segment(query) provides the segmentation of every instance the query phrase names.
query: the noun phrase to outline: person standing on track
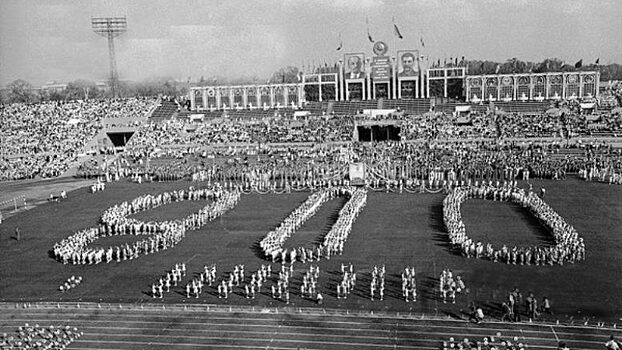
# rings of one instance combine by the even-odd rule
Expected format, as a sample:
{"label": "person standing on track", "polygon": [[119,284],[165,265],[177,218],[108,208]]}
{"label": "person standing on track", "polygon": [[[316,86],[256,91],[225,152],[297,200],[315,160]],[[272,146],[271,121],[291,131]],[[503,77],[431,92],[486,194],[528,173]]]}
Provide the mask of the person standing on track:
{"label": "person standing on track", "polygon": [[620,344],[616,341],[613,335],[611,335],[609,341],[605,343],[605,346],[607,350],[620,350],[621,348]]}
{"label": "person standing on track", "polygon": [[552,315],[551,306],[549,299],[545,296],[544,296],[541,307],[542,307],[543,312],[547,314]]}
{"label": "person standing on track", "polygon": [[503,315],[501,319],[502,322],[508,320],[506,321],[512,322],[514,321],[514,317],[512,309],[508,303],[504,302],[502,303]]}

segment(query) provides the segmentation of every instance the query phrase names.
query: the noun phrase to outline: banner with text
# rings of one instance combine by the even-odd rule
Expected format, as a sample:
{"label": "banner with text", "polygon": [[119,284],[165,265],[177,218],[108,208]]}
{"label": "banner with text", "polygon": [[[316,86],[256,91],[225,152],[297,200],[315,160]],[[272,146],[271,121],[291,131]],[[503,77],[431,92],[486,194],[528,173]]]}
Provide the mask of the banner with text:
{"label": "banner with text", "polygon": [[371,65],[371,76],[374,82],[389,82],[391,78],[391,71],[390,56],[374,56]]}

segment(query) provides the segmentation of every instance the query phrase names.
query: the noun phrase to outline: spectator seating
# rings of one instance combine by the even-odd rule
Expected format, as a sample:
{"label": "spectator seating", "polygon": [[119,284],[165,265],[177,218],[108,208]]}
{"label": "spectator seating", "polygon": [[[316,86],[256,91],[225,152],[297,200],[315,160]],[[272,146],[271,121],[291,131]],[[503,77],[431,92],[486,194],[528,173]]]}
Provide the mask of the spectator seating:
{"label": "spectator seating", "polygon": [[159,106],[154,110],[150,117],[150,121],[155,122],[159,122],[165,120],[170,120],[177,111],[178,107],[176,103],[168,100],[163,100]]}

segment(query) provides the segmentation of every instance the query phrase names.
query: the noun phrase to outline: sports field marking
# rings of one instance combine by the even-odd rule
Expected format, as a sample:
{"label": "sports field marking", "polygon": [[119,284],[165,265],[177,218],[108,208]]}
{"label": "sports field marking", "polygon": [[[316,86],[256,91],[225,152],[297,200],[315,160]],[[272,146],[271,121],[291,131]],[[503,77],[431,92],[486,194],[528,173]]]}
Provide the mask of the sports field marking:
{"label": "sports field marking", "polygon": [[196,253],[193,256],[183,262],[186,264],[187,264],[200,254]]}
{"label": "sports field marking", "polygon": [[[345,334],[331,334],[312,332],[279,332],[277,333],[269,331],[255,331],[245,330],[239,332],[245,334],[250,334],[272,336],[273,340],[277,335],[282,336],[311,336],[334,337],[344,338],[371,339],[381,340],[385,339],[398,341],[399,334],[406,335],[423,335],[437,337],[444,337],[449,335],[456,337],[464,337],[483,336],[487,334],[461,333],[437,332],[428,332],[424,331],[418,332],[407,332],[395,330],[386,330],[390,334],[386,336],[353,335]],[[346,330],[354,332],[367,333],[377,332],[379,330],[367,329],[352,329],[312,327],[317,330],[342,331]],[[153,330],[149,328],[98,327],[81,327],[84,329],[99,329],[103,330],[107,329],[124,330]],[[219,333],[225,331],[221,329],[193,329],[192,332],[209,333]],[[546,341],[553,342],[552,338],[528,337],[530,342],[537,341]],[[591,341],[583,340],[578,342],[598,345],[603,342],[598,341]],[[189,329],[168,329],[169,332],[187,332]],[[296,326],[285,326],[289,329],[300,328]],[[217,324],[207,324],[207,326],[220,326]],[[167,335],[167,337],[179,337],[181,336]],[[201,338],[201,336],[187,336],[192,338],[193,337]],[[137,335],[140,336],[154,336],[152,335]],[[425,341],[439,341],[435,339]],[[114,333],[120,336],[122,333]],[[395,333],[395,336],[391,336],[391,333]],[[98,333],[87,333],[90,334],[100,334]],[[418,340],[424,340],[419,338]]]}
{"label": "sports field marking", "polygon": [[[143,320],[129,321],[116,319],[112,320],[86,320],[74,318],[62,318],[63,322],[105,323],[119,323],[158,324],[170,324],[169,320],[161,321],[151,321]],[[299,320],[292,320],[304,323],[319,323],[322,325],[330,324],[345,325],[378,325],[372,322],[339,321],[333,320],[320,320],[303,319]],[[263,323],[259,324],[245,323],[246,324],[226,323],[200,322],[183,322],[184,325],[201,325],[224,326],[242,327],[246,326],[253,327],[271,327],[276,326]],[[401,324],[402,327],[417,328],[421,327],[426,328],[455,329],[465,329],[464,325],[460,326],[432,325],[423,323],[415,324],[405,323]],[[233,317],[229,318],[219,317],[212,319],[219,320],[229,320],[237,322],[242,321],[256,321],[261,322],[272,321],[276,322],[285,321],[285,319],[267,318],[239,318]],[[286,326],[298,328],[311,329],[317,328],[324,329],[342,330],[345,329],[353,330],[368,329],[364,328],[340,327],[306,326]],[[49,319],[31,319],[25,318],[23,319],[15,319],[5,320],[8,322],[45,322]],[[511,328],[471,328],[488,332],[495,331],[506,331]],[[544,331],[532,330],[528,330],[525,332],[534,333],[549,334],[548,330]],[[375,331],[384,331],[388,332],[391,330],[385,329],[378,329]],[[174,317],[177,319],[184,319],[184,317]],[[145,316],[133,315],[135,316],[145,318]]]}
{"label": "sports field marking", "polygon": [[559,339],[552,325],[550,325],[550,328],[552,332],[555,337],[556,341],[559,342]]}
{"label": "sports field marking", "polygon": [[[466,323],[465,321],[455,320],[448,320],[443,318],[427,317],[414,317],[418,315],[412,315],[408,318],[396,316],[379,314],[358,314],[354,312],[350,314],[332,314],[324,312],[320,309],[312,310],[307,309],[302,313],[293,313],[283,312],[275,313],[256,311],[234,310],[234,314],[239,314],[254,315],[259,317],[251,317],[241,318],[236,315],[232,316],[211,316],[214,314],[231,315],[231,311],[225,310],[211,309],[207,312],[191,310],[183,310],[163,311],[160,309],[137,309],[118,310],[116,309],[106,309],[107,314],[100,314],[99,317],[114,317],[121,316],[125,318],[145,318],[146,316],[159,317],[170,317],[173,315],[185,319],[193,319],[209,317],[211,319],[221,319],[226,320],[234,318],[237,320],[262,320],[268,315],[284,314],[301,316],[343,318],[344,319],[355,319],[361,321],[339,321],[335,320],[327,321],[325,320],[319,321],[311,319],[305,320],[308,322],[326,322],[341,323],[364,324],[370,322],[360,322],[364,320],[407,320],[412,322],[403,325],[416,325],[416,323],[424,322],[457,323],[462,325]],[[578,325],[557,325],[558,328],[575,329],[579,330],[594,331],[596,330],[617,333],[622,333],[622,328],[618,329],[608,328],[602,329],[576,324]],[[47,309],[28,309],[14,313],[23,316],[30,315],[37,316],[44,316],[50,312],[54,312],[58,309],[52,308]],[[105,310],[103,309],[91,309],[87,308],[77,309],[74,308],[71,313],[59,313],[58,316],[70,316],[74,317],[87,316],[91,315],[95,310]],[[491,320],[484,323],[486,325],[504,326],[513,325],[517,326],[524,325],[541,328],[548,327],[550,324],[540,324],[510,323]],[[204,307],[210,305],[198,305]],[[525,332],[533,332],[530,329]],[[190,307],[197,305],[186,305]],[[13,307],[8,310],[15,310]],[[152,315],[155,313],[160,315]],[[500,329],[508,329],[504,327]],[[561,334],[565,332],[557,332]]]}
{"label": "sports field marking", "polygon": [[[366,339],[384,339],[391,340],[391,332],[395,332],[397,336],[402,335],[402,339],[407,340],[413,338],[407,338],[409,334],[415,335],[428,336],[434,339],[427,339],[423,342],[437,342],[449,336],[467,337],[480,336],[493,333],[495,329],[485,328],[472,328],[465,325],[460,326],[438,325],[429,325],[413,323],[398,323],[394,326],[401,326],[412,330],[352,328],[338,327],[294,326],[280,325],[280,328],[284,327],[290,330],[298,329],[319,330],[363,332],[381,334],[389,333],[389,337],[383,336],[368,336],[346,335],[347,338]],[[252,322],[244,325],[225,323],[197,322],[182,322],[179,326],[190,325],[221,326],[229,328],[237,326],[252,328],[259,327],[275,327],[276,325],[268,325],[252,324],[256,321],[282,322],[289,320],[270,318],[266,319],[245,317],[244,320]],[[548,337],[544,338],[540,337],[524,337],[525,333],[539,334],[548,333],[551,329],[554,333],[554,336],[558,339],[557,332],[549,325],[550,330],[543,331],[537,330],[526,330],[520,329],[523,338],[528,339],[531,344],[535,342],[542,341],[553,344],[553,339]],[[303,323],[320,323],[324,324],[329,323],[348,325],[356,324],[374,326],[373,322],[361,322],[330,320],[324,320],[302,319],[300,320],[291,320]],[[602,341],[576,340],[569,339],[573,344],[573,349],[581,349],[584,347],[588,349],[593,349],[602,345]],[[290,332],[278,334],[284,336],[323,336],[334,337],[334,335],[310,333]],[[85,328],[97,329],[138,330],[149,330],[152,328],[120,327],[100,327],[94,326]],[[86,310],[80,310],[80,312],[68,315],[62,315],[66,322],[70,322],[70,319],[85,315]],[[95,323],[99,322],[104,324],[112,322],[119,322],[118,318],[117,320],[74,320],[74,322]],[[166,323],[170,325],[170,321],[130,321],[127,323],[138,323],[159,324]],[[415,328],[423,328],[442,329],[442,332],[417,332]],[[578,333],[570,332],[566,334],[594,337],[599,337],[599,334],[586,334],[580,331]],[[509,337],[518,330],[505,328],[500,330]],[[233,321],[240,321],[234,314],[229,317],[217,317],[215,318]],[[37,320],[27,319],[22,321],[14,319],[12,320],[5,320],[5,323],[20,322],[34,322]],[[242,331],[241,329],[240,334],[266,334],[266,332],[252,331]],[[196,319],[202,315],[184,315],[183,319]],[[129,314],[124,316],[147,318],[150,315],[143,315]],[[179,313],[161,315],[178,319]],[[537,344],[538,348],[549,348],[554,349],[555,347],[541,344]],[[189,331],[186,329],[173,329],[168,330],[174,332]],[[450,329],[458,329],[460,334],[453,334]],[[44,316],[39,313],[29,313],[40,317]],[[439,321],[443,323],[457,323],[453,321]],[[44,319],[40,322],[50,322],[50,319]],[[533,325],[542,328],[548,325]],[[109,315],[113,317],[123,316],[116,313],[118,315]],[[601,330],[591,329],[591,331],[603,331]],[[327,345],[335,345],[333,341]],[[134,332],[129,332],[132,337]],[[343,316],[353,318],[355,316]],[[87,334],[94,334],[87,331]],[[207,337],[208,340],[214,337]],[[272,337],[273,342],[276,337]],[[126,323],[126,320],[120,321]],[[198,330],[192,330],[193,333]],[[466,332],[470,334],[463,334]]]}
{"label": "sports field marking", "polygon": [[[433,337],[434,339],[425,339],[418,338],[418,340],[429,342],[438,342],[438,338],[442,339],[447,336],[462,337],[469,337],[490,335],[492,333],[487,329],[478,329],[477,333],[466,332],[462,328],[460,333],[443,331],[439,332],[423,331],[403,331],[396,328],[390,329],[346,328],[323,327],[301,326],[284,326],[284,328],[292,329],[306,329],[310,330],[314,329],[322,331],[346,331],[367,333],[367,334],[375,332],[382,333],[389,333],[388,336],[378,336],[339,334],[331,334],[311,332],[306,333],[302,332],[284,332],[262,331],[241,331],[239,333],[271,336],[275,339],[277,334],[283,336],[315,336],[380,340],[385,339],[398,341],[400,339],[399,334],[406,335],[423,335]],[[126,330],[133,336],[140,336],[159,337],[159,334],[155,335],[137,335],[130,331],[143,330],[157,330],[157,328],[133,327],[115,327],[83,326],[82,329],[95,329]],[[228,328],[232,327],[274,327],[274,325],[256,325],[248,324],[244,325],[221,323],[202,323],[206,328],[213,327],[223,326]],[[552,338],[532,337],[523,338],[529,339],[531,343],[544,341],[552,342]],[[222,332],[222,329],[193,329],[192,332],[208,333],[215,332]],[[122,332],[113,334],[109,333],[99,333],[85,332],[89,335],[98,335],[123,336]],[[189,330],[184,328],[181,329],[169,328],[168,332],[186,332]],[[601,341],[593,341],[583,340],[577,342],[600,345]],[[188,335],[187,338],[206,338],[210,339],[214,337],[192,336]],[[179,336],[175,335],[167,335],[167,337],[184,337],[184,335]],[[168,327],[160,329],[160,333]],[[279,324],[278,329],[283,327]],[[188,325],[188,323],[183,323],[182,325]],[[395,336],[390,335],[395,332]],[[400,326],[397,323],[395,327]],[[507,334],[508,330],[504,330]]]}
{"label": "sports field marking", "polygon": [[[350,346],[374,348],[389,348],[412,349],[421,349],[421,346],[413,346],[381,344],[370,344],[360,343],[344,342],[312,341],[292,339],[278,339],[279,342],[302,344],[317,344],[341,346]],[[181,346],[186,347],[205,347],[212,348],[218,345],[211,344],[189,343],[176,342],[172,343],[153,342],[133,341],[98,340],[81,340],[77,342],[90,342],[110,344],[123,344],[146,345],[156,345],[173,346],[177,347]],[[222,340],[226,341],[232,339],[229,337],[206,337],[184,336],[180,338],[199,338],[202,340]],[[243,338],[244,341],[253,342],[266,342],[268,339],[256,338]],[[110,337],[110,334],[94,334]],[[439,347],[425,347],[428,349],[436,349]],[[437,339],[432,341],[436,343],[440,343]],[[555,349],[556,347],[543,347]],[[142,335],[133,335],[139,337]],[[258,348],[256,344],[254,348]]]}
{"label": "sports field marking", "polygon": [[[238,345],[228,345],[224,344],[214,345],[207,345],[201,344],[197,346],[204,347],[209,347],[210,349],[219,348],[234,348],[239,349],[237,348],[250,349],[256,349],[258,346]],[[299,350],[299,347],[268,347],[265,349],[284,350]],[[75,347],[70,347],[72,346],[64,348],[70,350],[92,350],[95,348]],[[122,350],[119,348],[99,348],[98,346],[97,350]],[[171,346],[173,344],[161,343],[156,343],[155,345]],[[316,350],[311,348],[304,348],[307,350]],[[146,345],[154,345],[154,343],[150,343]],[[89,342],[96,342],[94,341],[86,341]],[[192,346],[190,345],[184,345],[185,346]]]}
{"label": "sports field marking", "polygon": [[[140,318],[137,321],[127,320],[120,321],[119,319],[109,320],[88,320],[76,319],[81,315],[77,314],[63,315],[62,321],[67,322],[100,323],[117,323],[121,322],[128,323],[153,324],[170,324],[169,320],[157,321],[152,321],[142,320],[147,316],[132,314],[122,315],[126,318]],[[518,330],[511,328],[477,328],[465,327],[464,322],[456,326],[425,324],[431,320],[412,320],[412,323],[402,323],[401,326],[411,328],[427,328],[450,329],[464,330],[466,328],[486,332],[493,332],[498,331],[505,332]],[[345,325],[376,325],[373,322],[328,320],[301,319],[296,321],[307,323],[313,323]],[[241,327],[245,326],[256,327],[272,327],[272,325],[250,323],[246,324],[217,323],[207,322],[182,322],[186,325],[202,325],[225,326]],[[230,317],[209,317],[210,320],[253,321],[261,322],[272,321],[276,322],[285,320],[286,319],[266,318],[241,318],[233,315]],[[349,329],[354,330],[363,328],[324,327],[308,326],[287,326],[293,328],[310,329],[319,328],[336,330]],[[45,322],[50,319],[40,319],[24,318],[22,319],[7,319],[6,322]],[[201,316],[196,316],[192,317],[189,315],[181,316],[177,315],[163,315],[160,317],[173,317],[184,320],[201,318]],[[521,332],[531,334],[548,334],[550,330],[542,330],[526,329]],[[561,332],[560,334],[574,335],[579,334],[587,336],[600,336],[596,334],[586,334],[582,332]],[[435,320],[444,323],[455,323],[459,321]],[[547,325],[533,325],[543,329]],[[530,339],[546,339],[548,338],[528,337]],[[492,324],[498,326],[503,324],[487,323],[485,325]],[[587,330],[594,331],[594,329],[588,328],[582,328]],[[43,315],[35,313],[35,316],[41,317]],[[390,331],[378,329],[374,331]],[[20,317],[27,314],[20,313]],[[114,315],[108,315],[111,317],[118,317]],[[514,324],[506,324],[511,327]],[[356,317],[354,316],[343,316],[346,317]]]}

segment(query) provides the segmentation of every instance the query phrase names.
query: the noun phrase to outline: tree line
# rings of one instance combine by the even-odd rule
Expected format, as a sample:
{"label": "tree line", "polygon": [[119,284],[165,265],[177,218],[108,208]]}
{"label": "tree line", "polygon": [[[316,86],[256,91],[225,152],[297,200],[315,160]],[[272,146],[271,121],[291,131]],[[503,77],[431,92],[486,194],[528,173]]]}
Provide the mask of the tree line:
{"label": "tree line", "polygon": [[[77,80],[67,83],[66,87],[62,89],[54,88],[46,89],[34,88],[32,84],[22,79],[19,79],[12,82],[4,89],[0,90],[0,103],[35,103],[43,101],[65,101],[99,99],[112,98],[110,88],[98,86],[94,81],[86,80]],[[118,83],[117,93],[117,97],[139,97],[168,96],[176,96],[187,95],[188,91],[189,83],[177,81],[171,78],[162,77],[144,80],[139,82],[126,82],[122,81]]]}
{"label": "tree line", "polygon": [[482,60],[471,60],[456,62],[453,65],[466,66],[468,75],[491,74],[531,73],[563,72],[584,71],[599,71],[601,75],[600,81],[618,80],[622,80],[622,65],[615,63],[604,65],[599,64],[599,62],[589,63],[584,63],[582,59],[574,63],[569,63],[557,58],[548,58],[540,62],[521,61],[516,58],[512,58],[502,62],[498,62]]}

